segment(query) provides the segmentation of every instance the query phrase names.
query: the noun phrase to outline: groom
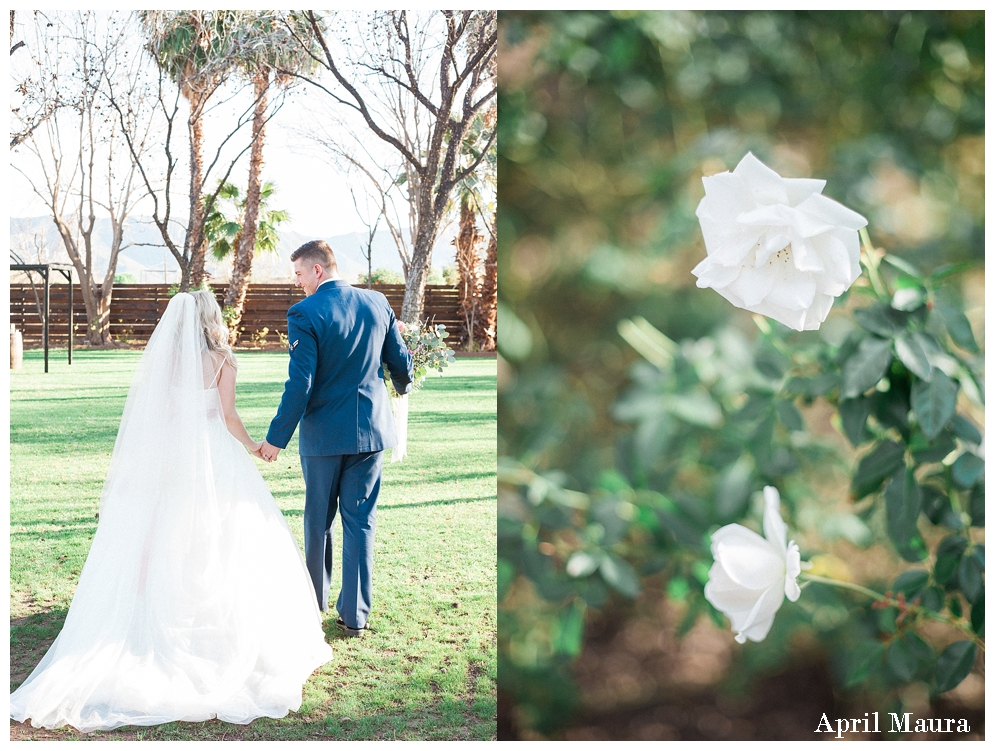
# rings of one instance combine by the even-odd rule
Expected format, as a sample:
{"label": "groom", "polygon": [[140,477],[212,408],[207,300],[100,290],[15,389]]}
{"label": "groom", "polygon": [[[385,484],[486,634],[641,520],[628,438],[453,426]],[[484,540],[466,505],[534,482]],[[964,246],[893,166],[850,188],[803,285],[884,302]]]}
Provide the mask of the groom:
{"label": "groom", "polygon": [[274,462],[300,423],[299,449],[306,490],[304,517],[305,558],[321,610],[326,611],[332,570],[334,517],[340,509],[343,528],[342,555],[342,586],[337,600],[338,624],[349,637],[362,635],[370,611],[376,503],[380,488],[383,450],[398,443],[380,362],[385,363],[398,394],[407,394],[413,379],[412,359],[396,325],[393,312],[383,294],[353,287],[340,278],[332,249],[323,241],[310,241],[291,253],[297,285],[303,288],[307,297],[288,310],[289,374],[280,405],[259,453],[264,460]]}

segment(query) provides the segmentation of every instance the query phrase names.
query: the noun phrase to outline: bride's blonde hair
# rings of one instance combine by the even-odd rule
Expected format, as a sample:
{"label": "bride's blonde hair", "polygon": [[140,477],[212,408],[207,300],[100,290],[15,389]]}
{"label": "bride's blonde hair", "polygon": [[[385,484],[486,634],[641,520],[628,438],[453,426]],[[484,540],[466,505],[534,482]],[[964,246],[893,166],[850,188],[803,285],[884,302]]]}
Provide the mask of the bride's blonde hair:
{"label": "bride's blonde hair", "polygon": [[208,348],[212,352],[219,353],[232,368],[237,370],[237,361],[229,342],[229,332],[223,321],[221,310],[213,293],[206,289],[198,289],[190,293],[194,299]]}

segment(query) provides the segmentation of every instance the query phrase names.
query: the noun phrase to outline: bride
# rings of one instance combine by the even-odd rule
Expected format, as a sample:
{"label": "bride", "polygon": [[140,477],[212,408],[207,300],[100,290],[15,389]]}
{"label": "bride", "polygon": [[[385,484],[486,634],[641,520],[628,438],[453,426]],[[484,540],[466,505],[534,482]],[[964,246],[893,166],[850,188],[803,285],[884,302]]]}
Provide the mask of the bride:
{"label": "bride", "polygon": [[236,364],[216,300],[208,290],[172,297],[141,358],[129,392],[102,495],[98,527],[62,631],[37,667],[11,697],[11,718],[54,729],[69,724],[81,731],[216,718],[243,725],[258,717],[282,717],[302,704],[302,686],[312,672],[331,658],[307,571],[290,529],[245,449],[256,454],[262,444],[251,440],[235,409]]}

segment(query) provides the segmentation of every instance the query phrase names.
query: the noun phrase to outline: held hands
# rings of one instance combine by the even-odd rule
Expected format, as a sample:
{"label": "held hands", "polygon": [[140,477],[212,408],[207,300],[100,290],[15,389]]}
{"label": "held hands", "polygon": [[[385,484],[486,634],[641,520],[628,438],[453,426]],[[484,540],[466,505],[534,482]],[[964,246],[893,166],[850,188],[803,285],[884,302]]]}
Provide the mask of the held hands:
{"label": "held hands", "polygon": [[281,450],[281,449],[270,444],[264,440],[259,446],[258,453],[254,452],[253,453],[268,462],[275,462]]}

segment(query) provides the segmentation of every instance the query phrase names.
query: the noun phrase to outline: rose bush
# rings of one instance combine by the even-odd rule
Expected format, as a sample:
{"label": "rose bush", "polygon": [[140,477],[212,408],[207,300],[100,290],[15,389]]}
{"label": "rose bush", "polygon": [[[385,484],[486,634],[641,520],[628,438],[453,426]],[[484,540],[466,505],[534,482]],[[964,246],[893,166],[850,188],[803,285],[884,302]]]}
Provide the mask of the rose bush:
{"label": "rose bush", "polygon": [[835,298],[844,293],[860,274],[858,230],[868,224],[865,218],[820,193],[826,185],[824,180],[782,178],[751,153],[747,153],[733,171],[703,177],[705,192],[697,211],[708,256],[693,269],[699,288],[711,287],[738,307],[765,315],[798,331],[817,329],[827,317]]}

